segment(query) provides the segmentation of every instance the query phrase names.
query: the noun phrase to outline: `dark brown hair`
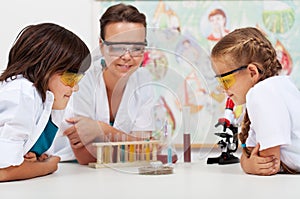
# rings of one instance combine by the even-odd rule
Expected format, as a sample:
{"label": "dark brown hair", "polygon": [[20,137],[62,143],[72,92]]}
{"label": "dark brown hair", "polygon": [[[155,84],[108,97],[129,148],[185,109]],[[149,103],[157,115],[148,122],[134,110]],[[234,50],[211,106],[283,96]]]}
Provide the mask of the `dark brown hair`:
{"label": "dark brown hair", "polygon": [[138,9],[131,5],[126,5],[122,3],[111,6],[111,7],[108,8],[104,14],[102,16],[100,20],[100,35],[101,39],[105,39],[105,28],[108,24],[116,22],[124,22],[139,23],[143,24],[146,29],[147,24],[146,23],[146,16],[142,13],[139,12]]}
{"label": "dark brown hair", "polygon": [[[211,54],[211,59],[220,59],[229,61],[231,65],[238,66],[247,65],[251,63],[257,66],[258,70],[261,73],[259,82],[260,81],[272,76],[278,75],[282,67],[280,63],[277,58],[276,52],[271,43],[265,36],[261,31],[256,28],[250,27],[243,28],[237,29],[223,37],[213,48]],[[240,134],[239,135],[242,144],[245,143],[248,136],[248,132],[250,128],[251,121],[249,119],[248,114],[246,110]],[[250,154],[249,149],[245,148],[244,149],[249,156]]]}
{"label": "dark brown hair", "polygon": [[82,73],[87,70],[90,65],[91,59],[89,49],[80,38],[70,31],[58,25],[50,23],[43,23],[35,25],[29,25],[22,30],[17,37],[14,44],[9,53],[9,60],[6,68],[0,77],[0,81],[6,81],[16,79],[17,74],[22,76],[32,82],[37,89],[42,98],[43,101],[45,101],[49,78],[53,75],[63,73],[64,71],[77,72]]}

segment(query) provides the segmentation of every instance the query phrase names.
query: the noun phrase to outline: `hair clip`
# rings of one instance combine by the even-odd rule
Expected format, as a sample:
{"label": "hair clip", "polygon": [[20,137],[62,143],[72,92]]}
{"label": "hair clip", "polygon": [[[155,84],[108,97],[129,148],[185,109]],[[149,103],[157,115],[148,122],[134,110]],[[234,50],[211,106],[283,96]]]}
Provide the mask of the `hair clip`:
{"label": "hair clip", "polygon": [[246,144],[244,143],[242,144],[241,145],[242,148],[246,148]]}

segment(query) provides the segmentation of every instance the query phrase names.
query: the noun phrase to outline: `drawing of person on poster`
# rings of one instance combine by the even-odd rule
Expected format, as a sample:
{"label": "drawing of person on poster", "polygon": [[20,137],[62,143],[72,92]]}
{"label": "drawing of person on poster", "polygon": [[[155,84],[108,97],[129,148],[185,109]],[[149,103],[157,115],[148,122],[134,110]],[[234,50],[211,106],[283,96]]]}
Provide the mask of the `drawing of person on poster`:
{"label": "drawing of person on poster", "polygon": [[221,9],[218,8],[211,11],[208,16],[208,19],[210,23],[211,27],[211,32],[208,36],[207,39],[213,41],[217,41],[230,32],[228,31],[230,30],[226,29],[226,16],[225,12]]}
{"label": "drawing of person on poster", "polygon": [[179,18],[174,10],[163,2],[164,1],[159,1],[156,8],[153,18],[153,22],[154,26],[159,28],[162,29],[166,29],[170,31],[172,33],[180,33],[181,31]]}

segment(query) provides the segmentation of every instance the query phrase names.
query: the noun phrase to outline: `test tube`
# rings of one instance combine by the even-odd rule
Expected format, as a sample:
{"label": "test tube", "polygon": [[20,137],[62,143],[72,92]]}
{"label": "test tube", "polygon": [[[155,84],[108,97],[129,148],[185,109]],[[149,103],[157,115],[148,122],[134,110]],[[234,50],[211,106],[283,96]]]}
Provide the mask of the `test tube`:
{"label": "test tube", "polygon": [[153,146],[152,151],[152,159],[153,161],[157,161],[157,145],[155,142],[153,145],[152,143],[152,148]]}
{"label": "test tube", "polygon": [[145,157],[146,161],[150,161],[150,145],[151,144],[147,143],[145,145]]}
{"label": "test tube", "polygon": [[191,148],[190,131],[190,107],[188,106],[184,106],[183,109],[183,127],[183,142],[184,158],[184,162],[191,162]]}
{"label": "test tube", "polygon": [[103,149],[102,151],[103,147],[101,146],[97,146],[97,162],[98,164],[102,164],[103,162],[102,158],[103,156],[102,157]]}
{"label": "test tube", "polygon": [[[121,148],[120,151],[121,149],[120,160],[121,162],[125,162],[126,161],[125,154],[125,145],[124,144],[119,147]],[[122,135],[122,141],[124,142],[126,139],[125,135]]]}
{"label": "test tube", "polygon": [[172,164],[172,145],[171,147],[172,139],[172,126],[169,124],[167,124],[167,147],[168,145],[167,154],[167,160],[168,164]]}
{"label": "test tube", "polygon": [[129,147],[129,162],[134,162],[135,160],[135,145],[134,144],[130,144]]}
{"label": "test tube", "polygon": [[[114,163],[118,162],[118,145],[113,145],[113,148],[112,161]],[[114,141],[117,142],[118,142],[118,135],[117,133],[114,137]]]}

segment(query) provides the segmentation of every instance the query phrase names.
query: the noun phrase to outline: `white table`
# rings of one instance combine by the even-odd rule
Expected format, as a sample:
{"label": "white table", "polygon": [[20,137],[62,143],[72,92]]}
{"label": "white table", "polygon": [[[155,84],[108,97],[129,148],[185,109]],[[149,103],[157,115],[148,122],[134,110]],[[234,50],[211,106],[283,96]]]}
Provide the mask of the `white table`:
{"label": "white table", "polygon": [[242,199],[249,198],[286,198],[291,199],[300,197],[300,175],[293,175],[256,176],[244,174],[239,164],[223,165],[214,164],[210,165],[205,164],[208,156],[214,156],[209,154],[193,153],[192,163],[183,163],[181,158],[174,168],[174,174],[169,175],[151,176],[137,174],[138,168],[117,168],[119,169],[107,168],[95,169],[73,163],[60,163],[58,171],[53,174],[46,176],[23,181],[0,183],[0,198],[3,199],[59,199],[63,198],[80,199],[95,198],[99,199],[120,198],[141,198],[145,199],[162,198],[172,198],[176,199],[187,198],[207,199],[208,198],[229,199],[238,198]]}

